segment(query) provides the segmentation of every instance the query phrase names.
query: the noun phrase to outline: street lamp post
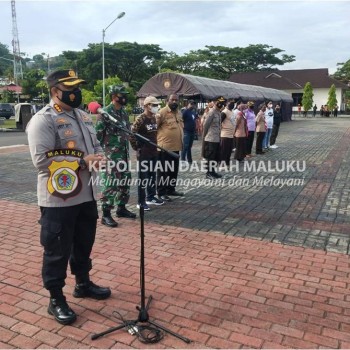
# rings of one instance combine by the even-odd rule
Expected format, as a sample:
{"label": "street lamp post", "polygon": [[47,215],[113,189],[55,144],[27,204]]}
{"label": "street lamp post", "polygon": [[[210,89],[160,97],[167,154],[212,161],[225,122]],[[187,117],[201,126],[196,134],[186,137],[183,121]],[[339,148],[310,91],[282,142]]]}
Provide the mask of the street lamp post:
{"label": "street lamp post", "polygon": [[105,58],[104,47],[104,43],[105,33],[108,28],[118,19],[122,18],[125,14],[125,12],[121,12],[107,27],[102,30],[102,68],[103,86],[103,107],[105,107]]}

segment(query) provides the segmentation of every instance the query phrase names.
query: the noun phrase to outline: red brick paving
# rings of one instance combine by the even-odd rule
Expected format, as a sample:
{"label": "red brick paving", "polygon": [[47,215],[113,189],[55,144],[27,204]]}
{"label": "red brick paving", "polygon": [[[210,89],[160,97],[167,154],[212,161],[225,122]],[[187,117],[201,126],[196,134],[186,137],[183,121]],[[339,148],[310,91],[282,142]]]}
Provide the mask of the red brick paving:
{"label": "red brick paving", "polygon": [[48,300],[47,293],[41,286],[41,268],[42,250],[39,243],[38,207],[7,201],[0,201],[2,217],[0,231],[0,294],[0,348],[243,348],[350,348],[350,336],[349,257],[345,255],[223,235],[215,232],[207,233],[176,227],[157,225],[153,223],[145,226],[146,276],[146,295],[153,294],[153,299],[149,313],[151,319],[192,340],[190,345],[168,334],[157,344],[145,345],[124,330],[119,330],[94,341],[90,339],[92,333],[103,331],[118,323],[112,312],[118,310],[126,319],[134,319],[138,316],[135,306],[139,304],[139,254],[140,250],[139,221],[121,220],[119,228],[109,229],[99,224],[97,237],[93,252],[93,280],[98,283],[111,286],[113,294],[110,299],[103,301],[74,299],[71,295],[75,280],[69,275],[65,289],[68,301],[78,315],[78,321],[72,326],[62,326],[55,322],[46,310]]}

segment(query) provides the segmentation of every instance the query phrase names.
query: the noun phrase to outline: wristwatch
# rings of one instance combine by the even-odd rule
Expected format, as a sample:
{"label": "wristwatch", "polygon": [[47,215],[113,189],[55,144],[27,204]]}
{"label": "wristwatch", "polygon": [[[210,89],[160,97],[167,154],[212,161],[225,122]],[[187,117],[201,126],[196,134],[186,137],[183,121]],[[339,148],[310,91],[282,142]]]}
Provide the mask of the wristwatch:
{"label": "wristwatch", "polygon": [[79,163],[81,170],[85,170],[87,167],[87,165],[84,159],[82,157],[79,161]]}

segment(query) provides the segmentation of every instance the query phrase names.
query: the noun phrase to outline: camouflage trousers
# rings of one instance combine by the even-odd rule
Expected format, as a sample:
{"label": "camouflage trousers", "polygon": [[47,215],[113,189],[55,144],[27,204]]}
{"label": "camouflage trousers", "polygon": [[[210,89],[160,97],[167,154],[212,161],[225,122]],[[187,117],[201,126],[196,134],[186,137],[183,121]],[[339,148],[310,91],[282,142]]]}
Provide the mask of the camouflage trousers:
{"label": "camouflage trousers", "polygon": [[[103,185],[101,201],[102,210],[112,210],[115,206],[120,205],[124,205],[128,203],[130,195],[130,186],[131,174],[128,169],[121,171],[117,166],[101,173],[101,177]],[[124,158],[123,162],[128,163]]]}

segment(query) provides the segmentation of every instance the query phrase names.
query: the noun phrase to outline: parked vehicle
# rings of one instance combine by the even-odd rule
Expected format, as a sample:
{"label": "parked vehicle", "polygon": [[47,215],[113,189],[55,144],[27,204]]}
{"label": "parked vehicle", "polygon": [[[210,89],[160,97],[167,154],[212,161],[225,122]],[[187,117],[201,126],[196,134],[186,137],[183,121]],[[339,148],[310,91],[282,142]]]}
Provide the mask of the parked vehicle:
{"label": "parked vehicle", "polygon": [[16,128],[21,130],[25,130],[26,127],[33,114],[33,106],[29,103],[17,103],[15,107],[15,116]]}
{"label": "parked vehicle", "polygon": [[7,103],[0,103],[0,117],[4,117],[4,118],[8,119],[12,116],[14,116],[14,110],[11,104]]}

